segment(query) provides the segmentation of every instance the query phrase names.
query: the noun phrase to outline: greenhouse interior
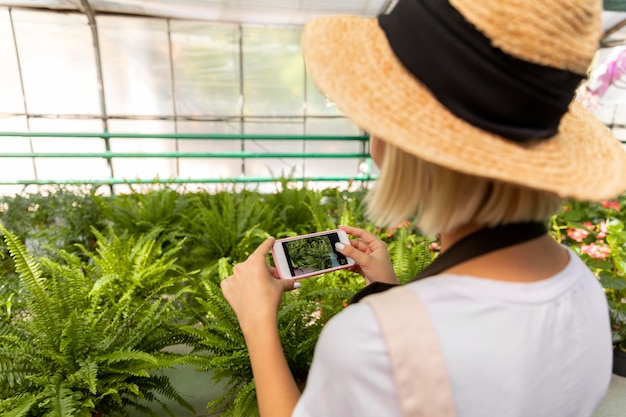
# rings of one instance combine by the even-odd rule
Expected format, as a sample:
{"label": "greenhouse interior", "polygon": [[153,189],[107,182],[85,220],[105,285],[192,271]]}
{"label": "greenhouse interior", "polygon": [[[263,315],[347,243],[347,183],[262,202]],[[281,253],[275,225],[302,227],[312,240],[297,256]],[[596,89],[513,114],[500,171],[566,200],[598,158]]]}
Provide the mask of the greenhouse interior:
{"label": "greenhouse interior", "polygon": [[[301,43],[303,25],[315,17],[341,15],[372,17],[392,12],[398,0],[0,0],[0,233],[0,416],[257,416],[259,412],[249,353],[237,319],[219,285],[269,237],[286,238],[351,225],[363,228],[387,245],[397,280],[405,284],[440,255],[440,237],[422,234],[410,219],[394,227],[379,227],[368,218],[367,195],[381,172],[370,155],[370,136],[339,109],[316,85],[305,66]],[[626,193],[609,200],[593,202],[567,201],[547,222],[548,234],[580,256],[602,284],[608,302],[613,342],[617,352],[626,352]],[[286,361],[299,389],[305,387],[317,339],[326,323],[365,285],[361,275],[342,270],[303,280],[297,291],[284,292],[278,314],[278,330]],[[588,73],[576,92],[576,97],[626,146],[626,0],[604,0],[602,36]],[[608,390],[593,417],[626,416],[626,364],[620,371],[615,367]],[[595,172],[598,177],[612,177],[613,172]]]}

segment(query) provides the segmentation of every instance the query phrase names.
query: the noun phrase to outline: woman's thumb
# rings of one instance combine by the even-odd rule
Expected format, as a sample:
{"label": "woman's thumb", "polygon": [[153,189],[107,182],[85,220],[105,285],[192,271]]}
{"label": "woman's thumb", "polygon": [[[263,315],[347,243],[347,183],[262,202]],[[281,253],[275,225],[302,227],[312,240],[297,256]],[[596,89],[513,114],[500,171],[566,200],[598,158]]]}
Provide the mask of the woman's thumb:
{"label": "woman's thumb", "polygon": [[338,241],[335,245],[335,249],[344,255],[353,259],[357,264],[361,264],[365,260],[366,254],[353,247],[350,245],[346,245]]}
{"label": "woman's thumb", "polygon": [[301,284],[295,280],[293,279],[281,279],[283,287],[283,291],[290,291],[296,289],[301,288]]}

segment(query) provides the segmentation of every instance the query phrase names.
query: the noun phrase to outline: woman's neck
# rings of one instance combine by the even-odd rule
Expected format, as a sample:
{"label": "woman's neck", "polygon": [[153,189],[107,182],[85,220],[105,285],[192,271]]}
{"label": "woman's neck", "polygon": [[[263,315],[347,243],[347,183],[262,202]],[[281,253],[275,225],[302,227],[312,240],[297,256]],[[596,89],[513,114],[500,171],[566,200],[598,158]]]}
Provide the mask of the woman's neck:
{"label": "woman's neck", "polygon": [[441,245],[441,251],[444,252],[446,251],[457,242],[463,238],[479,230],[484,226],[473,224],[466,224],[450,232],[441,233],[440,237]]}
{"label": "woman's neck", "polygon": [[[569,261],[569,253],[549,235],[546,234],[537,238],[474,258],[450,268],[446,272],[455,274],[472,276],[511,282],[530,282],[542,280],[550,277],[563,270]],[[451,232],[441,234],[442,253],[447,250],[458,241],[484,227],[472,223],[458,228]]]}

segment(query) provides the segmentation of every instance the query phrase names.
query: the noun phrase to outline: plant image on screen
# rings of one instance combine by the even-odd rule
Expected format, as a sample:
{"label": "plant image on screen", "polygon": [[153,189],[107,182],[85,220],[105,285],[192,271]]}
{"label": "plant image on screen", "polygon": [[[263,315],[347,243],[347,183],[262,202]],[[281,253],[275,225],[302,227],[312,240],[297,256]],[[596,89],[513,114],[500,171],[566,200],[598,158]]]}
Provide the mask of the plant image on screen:
{"label": "plant image on screen", "polygon": [[335,267],[341,264],[337,257],[327,236],[319,236],[306,239],[290,241],[285,243],[294,273],[294,275],[300,275],[324,269]]}

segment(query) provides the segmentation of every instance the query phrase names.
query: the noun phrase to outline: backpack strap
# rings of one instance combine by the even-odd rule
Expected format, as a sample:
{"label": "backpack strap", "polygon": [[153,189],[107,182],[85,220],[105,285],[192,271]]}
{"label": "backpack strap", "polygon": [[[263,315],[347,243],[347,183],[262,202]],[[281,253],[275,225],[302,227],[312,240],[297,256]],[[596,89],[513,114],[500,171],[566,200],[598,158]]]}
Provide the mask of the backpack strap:
{"label": "backpack strap", "polygon": [[404,286],[367,297],[363,301],[373,309],[381,327],[383,336],[389,353],[391,366],[401,408],[404,417],[455,417],[455,409],[451,386],[448,376],[446,364],[435,331],[428,314],[418,295],[408,287]]}

